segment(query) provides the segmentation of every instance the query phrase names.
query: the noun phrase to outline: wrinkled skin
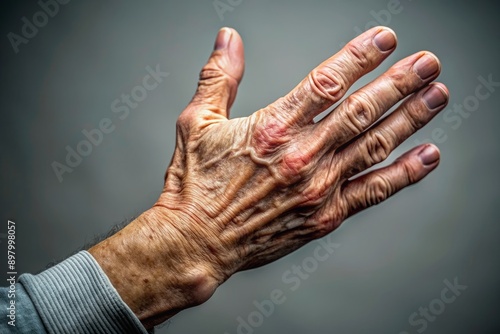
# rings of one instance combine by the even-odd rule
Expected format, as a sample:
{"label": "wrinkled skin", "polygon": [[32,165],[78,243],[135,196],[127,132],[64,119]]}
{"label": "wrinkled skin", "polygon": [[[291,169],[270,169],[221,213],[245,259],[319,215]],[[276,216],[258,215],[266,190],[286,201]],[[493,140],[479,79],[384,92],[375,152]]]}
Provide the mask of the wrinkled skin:
{"label": "wrinkled skin", "polygon": [[[206,301],[217,287],[238,271],[257,267],[276,260],[309,242],[333,231],[348,217],[366,208],[379,203],[403,188],[420,180],[439,164],[439,151],[432,145],[422,145],[406,153],[389,166],[355,177],[360,173],[382,161],[403,141],[432,119],[448,102],[448,91],[443,84],[431,83],[440,73],[440,63],[430,52],[420,52],[398,62],[385,73],[348,97],[344,96],[351,85],[365,74],[377,67],[396,47],[396,37],[390,29],[377,26],[353,40],[342,50],[315,69],[286,96],[245,118],[229,119],[229,112],[243,73],[243,44],[237,32],[227,28],[221,30],[216,41],[215,50],[201,73],[197,93],[177,121],[177,144],[171,164],[167,171],[163,191],[156,204],[123,230],[90,250],[124,300],[148,328],[165,320],[180,310]],[[315,116],[337,103],[337,107],[318,123],[314,121]],[[389,109],[402,100],[402,104],[383,120],[378,121]]]}

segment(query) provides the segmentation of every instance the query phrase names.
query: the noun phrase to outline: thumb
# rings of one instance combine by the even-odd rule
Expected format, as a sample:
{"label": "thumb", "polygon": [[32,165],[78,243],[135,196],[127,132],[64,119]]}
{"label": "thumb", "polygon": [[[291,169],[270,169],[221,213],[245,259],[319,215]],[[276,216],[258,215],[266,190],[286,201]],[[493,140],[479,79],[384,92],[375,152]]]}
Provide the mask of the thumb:
{"label": "thumb", "polygon": [[225,117],[229,117],[229,110],[233,103],[236,97],[238,86],[243,76],[244,68],[244,49],[242,40],[239,34],[234,29],[228,28],[222,28],[219,32],[216,39],[213,51],[207,63],[203,68],[201,72],[197,90],[191,103],[197,106],[201,106]]}

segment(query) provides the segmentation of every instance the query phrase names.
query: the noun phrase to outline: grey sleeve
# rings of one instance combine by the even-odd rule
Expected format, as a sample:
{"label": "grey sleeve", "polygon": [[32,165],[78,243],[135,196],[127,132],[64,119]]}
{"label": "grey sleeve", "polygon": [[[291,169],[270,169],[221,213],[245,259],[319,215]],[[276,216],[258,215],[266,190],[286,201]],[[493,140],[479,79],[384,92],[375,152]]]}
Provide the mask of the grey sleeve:
{"label": "grey sleeve", "polygon": [[121,298],[105,274],[92,256],[87,251],[82,251],[53,267],[37,275],[25,274],[20,276],[19,281],[25,289],[36,309],[48,333],[114,333],[118,334],[125,333],[148,333],[139,320]]}
{"label": "grey sleeve", "polygon": [[17,333],[22,334],[27,333],[46,334],[47,332],[35,307],[21,284],[12,284],[8,281],[9,287],[3,288],[5,287],[0,288],[0,333]]}

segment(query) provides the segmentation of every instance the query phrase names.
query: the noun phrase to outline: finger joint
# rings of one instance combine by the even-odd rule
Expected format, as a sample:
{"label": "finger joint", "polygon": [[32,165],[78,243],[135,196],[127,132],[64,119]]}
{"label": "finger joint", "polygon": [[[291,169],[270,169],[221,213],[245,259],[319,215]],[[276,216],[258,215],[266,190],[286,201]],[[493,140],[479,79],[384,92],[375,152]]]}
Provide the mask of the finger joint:
{"label": "finger joint", "polygon": [[366,141],[367,157],[369,160],[369,164],[372,165],[379,163],[383,161],[388,157],[392,150],[392,146],[390,140],[390,136],[384,133],[386,132],[380,130],[376,130],[367,134]]}
{"label": "finger joint", "polygon": [[295,150],[291,152],[284,154],[281,165],[281,169],[280,174],[286,179],[293,181],[297,179],[302,178],[306,174],[309,169],[310,164],[312,160],[312,155],[307,152],[303,152],[299,150]]}
{"label": "finger joint", "polygon": [[355,134],[359,134],[369,127],[374,121],[377,113],[377,107],[376,102],[372,101],[369,96],[360,92],[356,94],[349,96],[346,101],[346,106],[345,113],[348,120],[346,124]]}
{"label": "finger joint", "polygon": [[366,48],[362,45],[357,44],[353,43],[350,43],[346,45],[346,50],[349,56],[349,60],[356,64],[358,69],[362,72],[368,71],[371,68],[372,64]]}
{"label": "finger joint", "polygon": [[346,84],[344,78],[339,71],[324,66],[310,72],[309,76],[308,76],[310,84],[314,94],[315,94],[321,98],[329,101],[333,103],[339,100],[343,96],[345,89]]}
{"label": "finger joint", "polygon": [[373,179],[368,186],[367,192],[366,207],[368,207],[379,204],[385,200],[391,195],[392,191],[392,187],[390,182],[386,178],[381,175],[376,175]]}
{"label": "finger joint", "polygon": [[252,140],[252,145],[259,156],[264,156],[275,153],[280,147],[288,141],[289,126],[279,119],[275,117],[263,117],[257,122],[253,131]]}

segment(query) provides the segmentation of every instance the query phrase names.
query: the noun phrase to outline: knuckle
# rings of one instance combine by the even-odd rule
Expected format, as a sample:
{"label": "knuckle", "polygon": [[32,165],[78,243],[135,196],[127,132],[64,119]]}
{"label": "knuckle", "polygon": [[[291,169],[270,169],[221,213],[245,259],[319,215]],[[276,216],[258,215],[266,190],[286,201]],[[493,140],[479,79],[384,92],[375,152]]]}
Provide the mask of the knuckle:
{"label": "knuckle", "polygon": [[207,101],[213,100],[217,100],[223,98],[224,94],[226,93],[226,89],[220,89],[223,87],[228,87],[234,84],[226,74],[218,68],[211,64],[207,64],[201,71],[199,75],[198,87],[197,88],[197,93],[194,98],[194,102],[197,102],[203,104]]}
{"label": "knuckle", "polygon": [[313,207],[319,206],[324,203],[328,195],[329,188],[326,184],[326,182],[315,182],[310,184],[307,188],[302,191],[301,194],[304,200],[302,206]]}
{"label": "knuckle", "polygon": [[293,181],[304,176],[308,172],[310,164],[312,160],[311,154],[307,152],[303,152],[299,150],[295,150],[292,152],[284,154],[281,163],[280,174],[286,179]]}
{"label": "knuckle", "polygon": [[349,96],[346,100],[346,107],[345,112],[347,120],[346,124],[353,132],[357,133],[361,133],[373,123],[375,119],[377,112],[378,107],[376,102],[374,101],[366,94],[360,92]]}
{"label": "knuckle", "polygon": [[408,124],[414,131],[423,127],[427,123],[429,114],[426,109],[426,107],[422,108],[422,104],[416,101],[409,101],[405,106],[402,113],[406,124]]}
{"label": "knuckle", "polygon": [[315,69],[309,74],[308,78],[312,89],[315,94],[324,99],[334,102],[338,101],[343,95],[345,91],[346,83],[345,77],[341,73],[341,72],[327,66],[322,66],[322,67]]}
{"label": "knuckle", "polygon": [[366,143],[365,148],[367,151],[366,157],[369,161],[370,166],[371,165],[379,163],[383,161],[388,157],[392,150],[393,146],[390,141],[391,136],[386,134],[384,136],[385,131],[376,130],[378,131],[369,132],[366,136]]}
{"label": "knuckle", "polygon": [[409,185],[418,182],[420,179],[419,174],[420,176],[419,170],[420,169],[411,163],[406,161],[400,161],[399,160],[402,171],[400,174],[403,179],[402,178],[402,183],[406,185]]}
{"label": "knuckle", "polygon": [[414,83],[408,82],[409,78],[407,74],[399,71],[397,71],[387,75],[387,82],[391,91],[395,94],[398,99],[402,99],[411,93],[415,87]]}
{"label": "knuckle", "polygon": [[348,55],[349,61],[356,65],[359,70],[366,71],[371,68],[372,64],[371,58],[369,57],[368,50],[362,45],[352,42],[347,44],[345,49]]}
{"label": "knuckle", "polygon": [[199,117],[207,111],[203,109],[205,108],[200,108],[200,105],[192,101],[182,113],[178,117],[176,122],[176,126],[177,134],[182,136],[191,133],[193,129],[199,129],[203,124],[203,117]]}
{"label": "knuckle", "polygon": [[182,112],[177,119],[176,124],[177,130],[182,132],[183,131],[188,127],[191,122],[191,116],[189,116],[186,112]]}
{"label": "knuckle", "polygon": [[199,77],[200,83],[208,84],[221,81],[225,79],[225,74],[217,67],[210,63],[208,63],[208,64],[204,66],[200,72]]}
{"label": "knuckle", "polygon": [[316,233],[318,234],[318,237],[322,237],[330,233],[341,225],[346,215],[343,213],[336,207],[332,207],[311,217],[307,223],[313,225]]}
{"label": "knuckle", "polygon": [[260,156],[265,156],[274,153],[288,141],[288,136],[289,128],[286,123],[275,117],[261,117],[261,119],[255,122],[255,126],[252,135],[251,143],[256,152]]}
{"label": "knuckle", "polygon": [[326,216],[319,218],[315,223],[315,231],[318,235],[320,237],[326,235],[331,232],[335,229],[341,224],[335,220],[328,216]]}
{"label": "knuckle", "polygon": [[366,206],[367,207],[379,204],[385,200],[391,195],[392,191],[392,187],[390,182],[384,177],[380,175],[376,175],[372,181],[367,185]]}

